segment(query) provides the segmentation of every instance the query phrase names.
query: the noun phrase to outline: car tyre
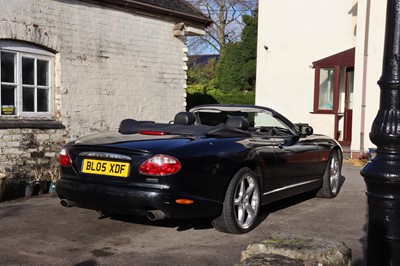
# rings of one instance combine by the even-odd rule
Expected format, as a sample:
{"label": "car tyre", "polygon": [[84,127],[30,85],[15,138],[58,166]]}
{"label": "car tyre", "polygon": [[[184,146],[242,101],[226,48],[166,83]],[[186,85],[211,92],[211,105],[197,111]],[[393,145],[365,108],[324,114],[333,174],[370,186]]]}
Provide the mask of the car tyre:
{"label": "car tyre", "polygon": [[316,197],[327,198],[332,198],[336,196],[338,194],[340,186],[340,182],[341,164],[338,153],[335,149],[331,154],[327,165],[323,176],[323,182],[322,186],[318,192]]}
{"label": "car tyre", "polygon": [[249,168],[242,168],[233,177],[226,191],[222,212],[219,217],[213,220],[212,224],[218,231],[235,234],[242,234],[252,230],[255,226],[260,206],[261,199],[260,198],[260,187],[256,174]]}

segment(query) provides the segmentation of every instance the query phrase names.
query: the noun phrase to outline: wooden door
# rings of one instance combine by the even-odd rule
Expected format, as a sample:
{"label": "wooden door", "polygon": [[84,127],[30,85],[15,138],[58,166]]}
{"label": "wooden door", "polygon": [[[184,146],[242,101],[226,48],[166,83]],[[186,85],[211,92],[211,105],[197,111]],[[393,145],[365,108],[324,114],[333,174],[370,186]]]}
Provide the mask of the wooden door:
{"label": "wooden door", "polygon": [[344,114],[344,119],[343,140],[343,144],[348,144],[348,146],[351,142],[352,136],[352,120],[353,108],[352,110],[353,102],[353,91],[354,73],[354,69],[349,67],[346,71],[345,95]]}

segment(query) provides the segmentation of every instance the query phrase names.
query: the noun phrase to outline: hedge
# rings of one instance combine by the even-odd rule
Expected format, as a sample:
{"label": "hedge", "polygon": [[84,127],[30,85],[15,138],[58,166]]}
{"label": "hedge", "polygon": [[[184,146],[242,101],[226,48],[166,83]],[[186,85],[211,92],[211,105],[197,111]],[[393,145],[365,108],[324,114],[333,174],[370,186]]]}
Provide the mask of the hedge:
{"label": "hedge", "polygon": [[187,110],[194,106],[204,104],[211,104],[215,103],[228,104],[255,104],[255,92],[230,91],[226,91],[220,90],[213,88],[205,88],[205,86],[197,84],[198,85],[188,85],[187,90]]}

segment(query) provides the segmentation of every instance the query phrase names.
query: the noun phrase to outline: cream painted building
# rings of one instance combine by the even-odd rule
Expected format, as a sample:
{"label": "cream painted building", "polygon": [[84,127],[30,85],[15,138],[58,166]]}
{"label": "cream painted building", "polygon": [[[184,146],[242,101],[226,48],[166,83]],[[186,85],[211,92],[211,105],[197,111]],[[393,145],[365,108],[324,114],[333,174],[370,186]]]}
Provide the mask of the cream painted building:
{"label": "cream painted building", "polygon": [[313,126],[315,132],[332,136],[341,142],[345,149],[352,152],[345,155],[354,158],[366,156],[369,148],[375,148],[368,137],[372,124],[378,110],[380,90],[377,82],[381,76],[386,8],[386,1],[357,0],[337,0],[333,2],[328,0],[264,0],[259,2],[259,14],[256,104],[268,106],[282,113],[294,122],[306,122]]}

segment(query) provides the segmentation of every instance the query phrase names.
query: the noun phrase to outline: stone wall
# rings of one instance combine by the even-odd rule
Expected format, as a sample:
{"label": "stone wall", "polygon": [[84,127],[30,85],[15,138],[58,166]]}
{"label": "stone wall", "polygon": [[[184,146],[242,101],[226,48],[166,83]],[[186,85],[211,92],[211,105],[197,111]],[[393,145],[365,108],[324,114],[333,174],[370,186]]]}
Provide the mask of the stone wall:
{"label": "stone wall", "polygon": [[11,173],[13,178],[21,179],[27,181],[36,177],[41,174],[43,178],[50,178],[49,174],[53,173],[57,168],[57,158],[58,152],[65,143],[67,136],[67,131],[60,129],[30,129],[24,128],[22,129],[10,129],[0,130],[0,135],[1,167],[0,172],[7,173]]}
{"label": "stone wall", "polygon": [[[11,119],[7,117],[0,117],[0,172],[9,172],[16,176],[23,176],[28,165],[53,163],[60,147],[69,140],[98,131],[117,130],[120,120],[127,118],[161,121],[171,121],[176,113],[185,109],[186,65],[187,60],[185,38],[178,38],[173,35],[174,22],[112,9],[82,1],[70,0],[0,0],[0,40],[21,41],[41,47],[54,54],[54,64],[52,96],[52,120],[61,124],[63,128],[54,129],[38,128],[1,127],[3,121]],[[13,120],[21,120],[25,117],[12,117]]]}

